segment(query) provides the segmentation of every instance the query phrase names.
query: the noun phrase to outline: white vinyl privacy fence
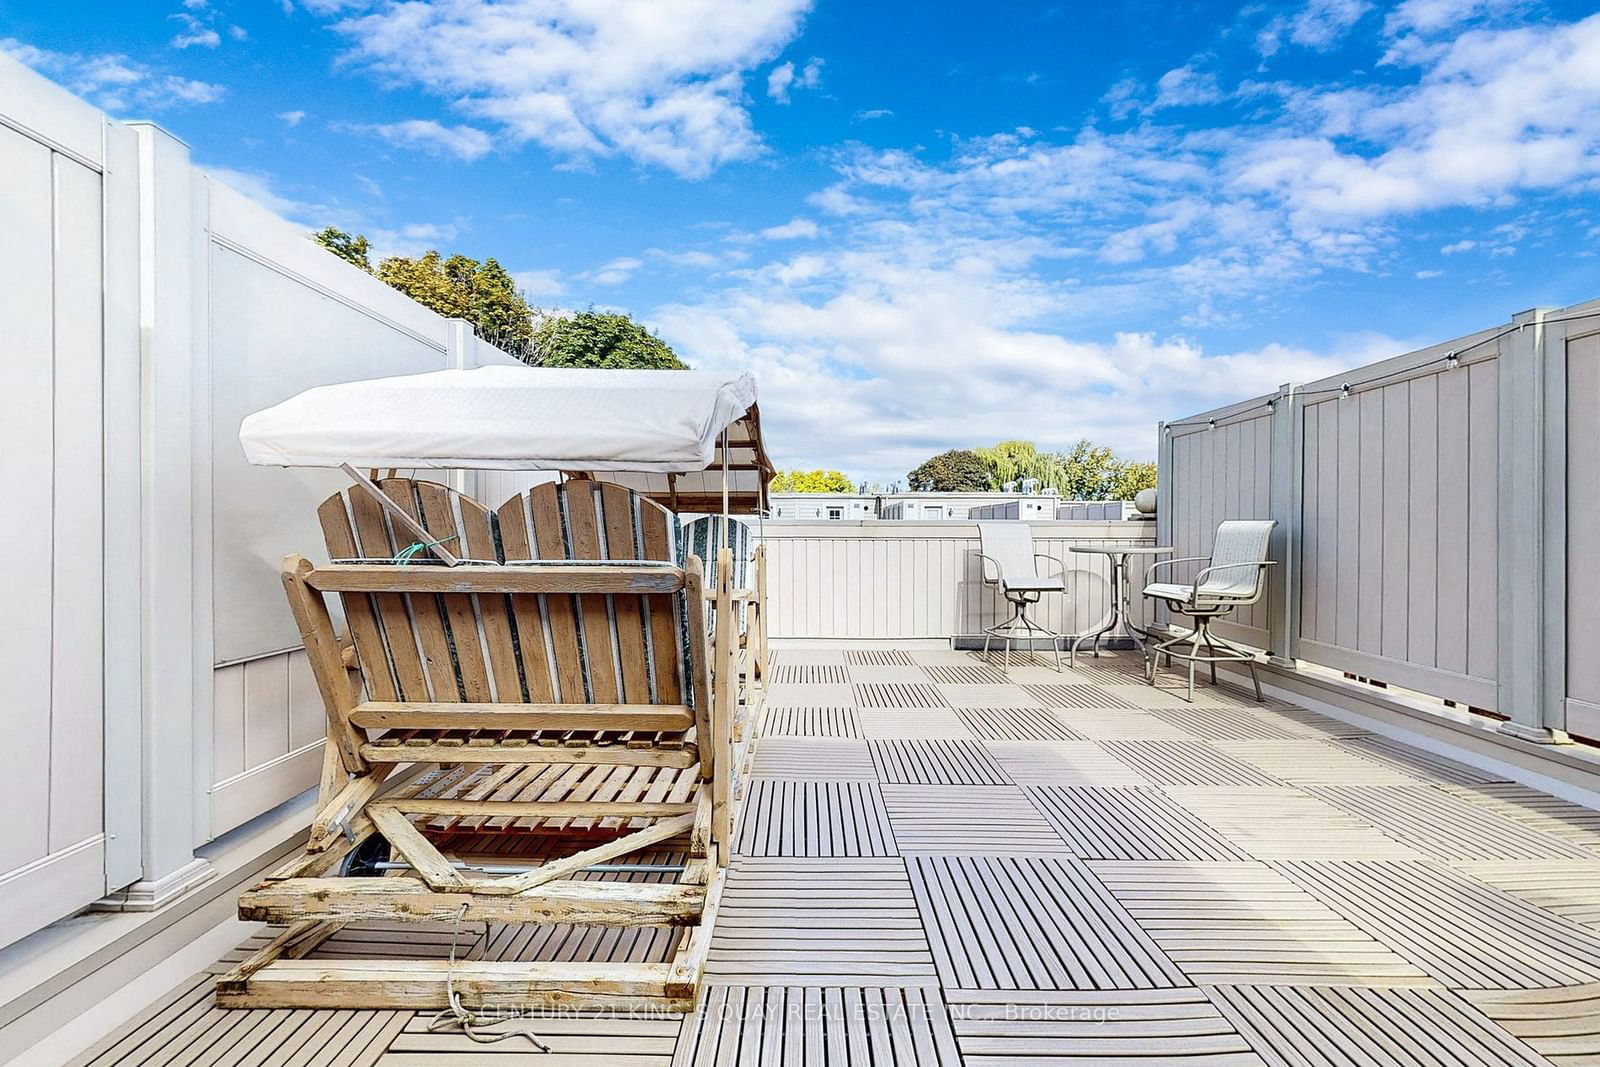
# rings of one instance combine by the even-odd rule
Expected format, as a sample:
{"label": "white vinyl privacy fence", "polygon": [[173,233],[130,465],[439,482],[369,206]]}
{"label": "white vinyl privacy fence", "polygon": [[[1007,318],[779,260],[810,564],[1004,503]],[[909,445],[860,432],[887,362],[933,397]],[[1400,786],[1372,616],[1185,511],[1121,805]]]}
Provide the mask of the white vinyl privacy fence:
{"label": "white vinyl privacy fence", "polygon": [[[768,521],[760,528],[767,555],[770,636],[782,639],[947,639],[980,635],[984,627],[1003,621],[1010,611],[991,587],[983,585],[977,525],[959,521],[881,520],[827,520],[818,522]],[[1065,566],[1068,595],[1046,595],[1032,616],[1059,633],[1074,634],[1096,627],[1111,610],[1108,558],[1101,554],[1074,554],[1071,546],[1153,542],[1151,522],[1043,521],[1030,523],[1037,552],[1059,558]],[[1053,563],[1039,561],[1042,572],[1053,573]]]}
{"label": "white vinyl privacy fence", "polygon": [[1508,323],[1361,368],[1165,424],[1161,428],[1159,536],[1183,556],[1207,554],[1217,523],[1228,518],[1277,518],[1272,596],[1228,626],[1229,635],[1268,650],[1281,662],[1303,660],[1497,712],[1511,720],[1507,730],[1540,739],[1559,731],[1600,738],[1600,662],[1581,625],[1581,611],[1600,591],[1600,300],[1563,309],[1538,309],[1514,315]]}
{"label": "white vinyl privacy fence", "polygon": [[0,946],[112,892],[136,908],[159,905],[210,873],[195,848],[316,784],[324,719],[276,574],[287,551],[316,554],[322,543],[314,506],[344,480],[336,473],[249,468],[235,436],[242,416],[315,384],[511,359],[474,339],[465,323],[444,319],[314,245],[303,227],[278,218],[191,165],[188,147],[154,126],[117,122],[5,56],[0,56],[0,333],[6,378],[0,397],[0,475],[13,570],[0,644],[0,685],[8,731],[8,832],[0,843]]}

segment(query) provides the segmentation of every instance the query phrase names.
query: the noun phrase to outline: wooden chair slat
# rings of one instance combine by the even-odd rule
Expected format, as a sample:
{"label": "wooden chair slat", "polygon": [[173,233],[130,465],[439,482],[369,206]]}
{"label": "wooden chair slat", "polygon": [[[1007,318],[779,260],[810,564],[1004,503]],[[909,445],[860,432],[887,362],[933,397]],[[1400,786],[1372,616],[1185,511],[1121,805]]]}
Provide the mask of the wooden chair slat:
{"label": "wooden chair slat", "polygon": [[[536,594],[513,594],[509,599],[520,653],[519,657],[527,699],[534,702],[547,703],[555,700],[556,691],[546,644],[543,598]],[[535,559],[529,537],[529,522],[524,497],[516,496],[504,503],[498,510],[502,552],[505,561]]]}
{"label": "wooden chair slat", "polygon": [[[428,678],[431,698],[437,700],[465,699],[451,654],[443,605],[438,594],[413,594],[405,597],[417,636]],[[412,483],[407,479],[387,479],[378,483],[381,489],[415,520],[421,524],[423,518],[411,489]],[[397,544],[397,552],[406,546]]]}
{"label": "wooden chair slat", "polygon": [[[345,598],[344,603],[346,617],[361,669],[362,680],[372,700],[399,700],[392,665],[384,643],[373,600],[370,595],[356,595]],[[344,494],[335,494],[322,503],[318,511],[328,553],[331,559],[356,558],[359,553]]]}
{"label": "wooden chair slat", "polygon": [[[578,620],[575,597],[557,594],[545,597],[544,604],[556,669],[559,699],[565,702],[580,702],[587,697],[578,634]],[[537,554],[529,558],[552,559],[572,558],[564,533],[560,489],[554,483],[543,483],[529,491],[529,515],[533,530],[533,546]]]}
{"label": "wooden chair slat", "polygon": [[[478,609],[488,653],[497,699],[503,702],[527,700],[517,662],[516,645],[513,635],[511,602],[509,597],[488,595],[479,598]],[[488,509],[480,506],[469,507],[464,500],[461,509],[461,520],[467,555],[476,560],[502,560],[500,549],[496,543]]]}
{"label": "wooden chair slat", "polygon": [[[651,668],[644,627],[644,601],[638,597],[621,595],[612,597],[624,700],[629,703],[647,703],[650,699],[650,680]],[[612,560],[634,560],[640,558],[638,531],[634,513],[634,496],[623,487],[612,484],[602,484],[599,491],[606,535],[606,555]]]}
{"label": "wooden chair slat", "polygon": [[[680,620],[667,602],[659,601],[647,606],[657,687],[657,699],[665,703],[681,703],[684,698],[677,665],[681,662],[679,647]],[[639,510],[640,541],[643,547],[643,558],[650,560],[675,560],[675,550],[671,541],[667,512],[654,502],[641,500]]]}
{"label": "wooden chair slat", "polygon": [[[400,700],[427,700],[430,694],[421,654],[412,626],[406,598],[393,592],[371,595],[382,627],[384,645],[391,663]],[[378,559],[392,558],[396,552],[381,505],[364,488],[352,487],[348,492],[361,558]]]}
{"label": "wooden chair slat", "polygon": [[[606,596],[580,595],[578,599],[583,643],[587,656],[588,678],[593,701],[600,703],[615,703],[619,698],[610,615]],[[575,559],[596,560],[604,558],[600,540],[599,520],[596,511],[593,483],[580,481],[565,485],[561,495],[565,504],[571,556]]]}
{"label": "wooden chair slat", "polygon": [[[447,632],[453,651],[460,687],[465,699],[473,703],[493,700],[486,664],[484,641],[480,634],[476,607],[484,598],[460,594],[441,594],[440,601]],[[463,527],[457,520],[452,500],[453,493],[448,487],[432,482],[416,482],[415,487],[425,528],[437,539],[445,539],[463,555],[467,554]],[[463,512],[482,508],[477,502],[462,496],[459,502]]]}

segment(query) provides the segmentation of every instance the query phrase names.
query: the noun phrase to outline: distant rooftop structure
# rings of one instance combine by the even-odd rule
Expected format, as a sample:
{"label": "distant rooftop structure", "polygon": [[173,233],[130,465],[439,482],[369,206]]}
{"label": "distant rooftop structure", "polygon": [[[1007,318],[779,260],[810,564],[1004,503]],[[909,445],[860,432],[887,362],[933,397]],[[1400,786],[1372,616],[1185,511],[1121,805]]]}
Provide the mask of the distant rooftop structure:
{"label": "distant rooftop structure", "polygon": [[1063,502],[1052,488],[1041,492],[1001,491],[959,492],[831,493],[771,492],[772,518],[810,521],[879,519],[886,520],[953,520],[1011,518],[1044,521],[1061,518],[1120,518],[1129,509],[1120,502]]}

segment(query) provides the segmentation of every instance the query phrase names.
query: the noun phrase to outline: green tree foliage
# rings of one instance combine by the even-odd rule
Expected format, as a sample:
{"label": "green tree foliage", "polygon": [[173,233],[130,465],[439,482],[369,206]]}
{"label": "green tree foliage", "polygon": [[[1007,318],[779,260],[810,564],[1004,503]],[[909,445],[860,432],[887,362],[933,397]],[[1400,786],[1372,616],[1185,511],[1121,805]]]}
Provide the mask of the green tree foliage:
{"label": "green tree foliage", "polygon": [[817,469],[807,470],[780,471],[774,478],[770,487],[772,491],[783,492],[831,493],[850,493],[855,489],[847,476],[838,470]]}
{"label": "green tree foliage", "polygon": [[370,246],[368,241],[363,235],[352,235],[330,226],[314,234],[312,238],[325,248],[364,271],[371,273],[372,269],[369,259]]}
{"label": "green tree foliage", "polygon": [[493,257],[481,262],[459,254],[444,258],[435,250],[418,257],[389,256],[380,263],[376,273],[381,280],[442,315],[472,321],[478,337],[510,354],[527,360],[533,345],[532,310],[509,274]]}
{"label": "green tree foliage", "polygon": [[547,314],[543,316],[533,334],[530,354],[523,357],[535,366],[565,367],[655,369],[688,369],[670,346],[626,314],[597,312],[590,310],[568,315]]}
{"label": "green tree foliage", "polygon": [[[951,486],[960,492],[995,489],[1030,478],[1037,479],[1041,489],[1055,489],[1064,500],[1129,500],[1141,489],[1154,486],[1156,471],[1153,463],[1123,461],[1109,448],[1084,439],[1065,452],[1040,452],[1032,442],[1013,440],[967,452],[952,451],[932,458],[910,474],[910,488],[915,491]],[[972,456],[978,463],[978,470],[962,459],[959,475],[953,475],[950,457]],[[931,485],[936,475],[940,485]]]}
{"label": "green tree foliage", "polygon": [[971,492],[989,489],[991,482],[991,470],[984,460],[971,450],[951,450],[930,458],[908,474],[908,486],[913,491]]}

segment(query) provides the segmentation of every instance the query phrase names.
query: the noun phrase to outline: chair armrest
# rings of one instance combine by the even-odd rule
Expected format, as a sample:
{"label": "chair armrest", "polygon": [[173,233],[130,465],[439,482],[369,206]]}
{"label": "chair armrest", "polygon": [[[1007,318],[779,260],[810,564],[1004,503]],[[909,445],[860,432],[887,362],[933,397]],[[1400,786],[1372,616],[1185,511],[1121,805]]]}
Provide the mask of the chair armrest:
{"label": "chair armrest", "polygon": [[1180,563],[1209,562],[1211,557],[1201,557],[1197,556],[1162,560],[1151,563],[1145,569],[1144,574],[1147,579],[1152,572],[1164,567],[1169,567]]}
{"label": "chair armrest", "polygon": [[1035,553],[1033,558],[1036,561],[1041,559],[1053,561],[1057,566],[1059,575],[1064,578],[1066,571],[1066,565],[1061,558],[1049,554]]}
{"label": "chair armrest", "polygon": [[[979,557],[983,562],[983,580],[988,583],[997,584],[1003,580],[1003,572],[997,560],[980,552]],[[994,577],[990,577],[989,568],[992,564],[994,571]]]}
{"label": "chair armrest", "polygon": [[1266,560],[1268,561],[1252,561],[1207,567],[1200,571],[1196,576],[1193,584],[1197,594],[1206,578],[1214,572],[1247,567],[1252,567],[1260,569],[1276,565],[1276,561]]}

